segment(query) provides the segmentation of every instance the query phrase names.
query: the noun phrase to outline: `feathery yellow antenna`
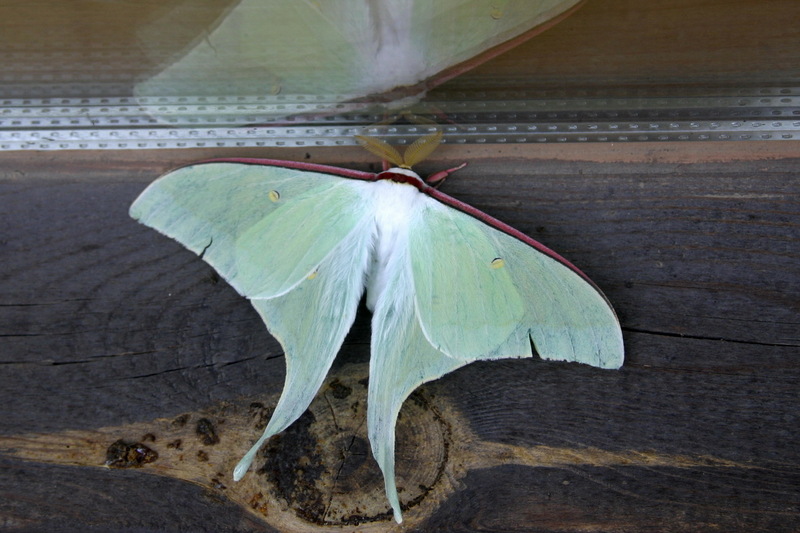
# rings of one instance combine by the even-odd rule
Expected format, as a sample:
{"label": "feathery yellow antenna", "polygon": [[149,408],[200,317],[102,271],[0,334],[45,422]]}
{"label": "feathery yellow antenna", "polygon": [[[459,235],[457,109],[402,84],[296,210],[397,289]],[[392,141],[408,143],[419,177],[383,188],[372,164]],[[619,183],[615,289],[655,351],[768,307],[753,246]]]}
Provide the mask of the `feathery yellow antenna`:
{"label": "feathery yellow antenna", "polygon": [[403,155],[385,141],[376,138],[359,135],[354,137],[360,145],[375,155],[401,168],[410,168],[428,157],[438,146],[441,142],[443,135],[441,131],[438,130],[433,133],[417,139],[408,147]]}
{"label": "feathery yellow antenna", "polygon": [[380,139],[360,135],[356,135],[355,138],[359,144],[370,152],[384,160],[388,161],[396,166],[401,167],[405,166],[403,158],[397,150],[386,142]]}
{"label": "feathery yellow antenna", "polygon": [[438,147],[441,142],[443,136],[442,131],[438,130],[433,133],[420,138],[414,141],[406,150],[404,154],[404,162],[409,168],[412,167],[426,158]]}

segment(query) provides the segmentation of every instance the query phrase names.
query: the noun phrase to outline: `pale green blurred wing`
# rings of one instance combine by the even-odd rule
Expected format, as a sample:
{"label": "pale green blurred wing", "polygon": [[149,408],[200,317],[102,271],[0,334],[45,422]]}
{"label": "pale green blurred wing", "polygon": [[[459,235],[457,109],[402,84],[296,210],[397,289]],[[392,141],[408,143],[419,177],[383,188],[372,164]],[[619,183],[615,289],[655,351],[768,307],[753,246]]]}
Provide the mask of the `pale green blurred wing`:
{"label": "pale green blurred wing", "polygon": [[[578,4],[579,0],[336,0],[243,0],[220,16],[214,28],[198,28],[197,39],[178,60],[165,66],[161,72],[136,87],[138,96],[170,95],[309,95],[330,97],[338,95],[343,100],[387,92],[397,87],[412,86],[543,24]],[[143,46],[158,47],[164,33],[177,24],[185,25],[196,6],[192,7],[181,17],[181,9],[165,11],[164,20],[155,21],[139,36]]]}
{"label": "pale green blurred wing", "polygon": [[460,63],[466,62],[488,50],[545,24],[579,4],[583,0],[450,0],[429,2],[421,1],[414,2],[414,19],[412,25],[414,32],[414,40],[420,43],[425,56],[422,80]]}
{"label": "pale green blurred wing", "polygon": [[270,166],[227,163],[207,163],[176,170],[153,183],[131,207],[131,215],[143,223],[177,240],[211,264],[234,288],[250,299],[270,331],[281,343],[286,354],[287,374],[283,392],[264,434],[237,466],[233,476],[239,480],[248,469],[260,445],[271,435],[283,430],[305,411],[321,384],[353,321],[363,289],[374,225],[369,183],[313,172]]}
{"label": "pale green blurred wing", "polygon": [[420,217],[413,217],[410,228],[410,248],[416,298],[416,309],[423,331],[432,345],[451,357],[462,360],[474,360],[529,356],[531,352],[528,337],[532,340],[538,354],[545,359],[580,362],[604,368],[618,368],[624,359],[621,331],[615,313],[599,290],[570,268],[528,244],[473,217],[429,198]]}

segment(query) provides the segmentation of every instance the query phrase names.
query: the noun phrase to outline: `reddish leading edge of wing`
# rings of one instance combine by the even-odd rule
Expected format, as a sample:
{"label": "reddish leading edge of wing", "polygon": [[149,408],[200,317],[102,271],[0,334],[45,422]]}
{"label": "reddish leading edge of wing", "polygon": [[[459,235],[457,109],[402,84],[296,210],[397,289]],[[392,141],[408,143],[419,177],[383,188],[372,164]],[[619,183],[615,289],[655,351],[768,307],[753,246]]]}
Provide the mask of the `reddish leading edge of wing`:
{"label": "reddish leading edge of wing", "polygon": [[447,195],[431,187],[423,192],[443,203],[449,206],[473,217],[525,243],[555,260],[574,271],[592,285],[595,289],[600,290],[589,277],[569,261],[553,250],[516,229],[493,217],[477,209],[472,206]]}
{"label": "reddish leading edge of wing", "polygon": [[204,160],[183,165],[183,167],[212,163],[230,163],[280,167],[312,172],[331,174],[342,177],[367,181],[375,181],[378,174],[319,164],[270,159],[250,158],[218,158],[212,159]]}
{"label": "reddish leading edge of wing", "polygon": [[[418,187],[420,191],[448,206],[471,216],[527,244],[536,250],[554,259],[580,276],[594,288],[606,301],[611,308],[610,303],[602,291],[585,273],[559,254],[546,246],[523,233],[495,218],[469,205],[443,193],[423,182],[423,187]],[[365,181],[376,181],[379,174],[348,169],[319,164],[270,159],[248,158],[222,158],[199,161],[185,166],[192,166],[197,164],[216,163],[232,163],[280,167],[312,172],[316,172]]]}

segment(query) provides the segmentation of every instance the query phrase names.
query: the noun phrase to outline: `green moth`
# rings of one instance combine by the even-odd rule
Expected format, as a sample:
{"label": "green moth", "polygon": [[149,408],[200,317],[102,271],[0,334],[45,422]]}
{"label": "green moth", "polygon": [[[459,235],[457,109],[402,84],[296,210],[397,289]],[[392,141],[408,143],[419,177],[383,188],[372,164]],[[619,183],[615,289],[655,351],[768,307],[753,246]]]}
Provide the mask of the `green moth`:
{"label": "green moth", "polygon": [[368,148],[398,166],[377,174],[311,164],[272,160],[236,159],[209,161],[174,170],[151,184],[131,206],[130,216],[172,238],[198,254],[253,305],[285,351],[287,370],[284,389],[266,430],[235,468],[234,479],[242,479],[267,438],[285,429],[306,410],[321,385],[355,317],[359,301],[366,291],[367,305],[373,314],[368,405],[368,432],[373,454],[384,474],[386,494],[399,523],[402,519],[394,472],[395,422],[403,402],[416,387],[477,360],[531,357],[534,351],[544,359],[579,362],[602,368],[618,369],[623,361],[623,341],[617,317],[602,291],[566,259],[511,227],[438,191],[431,183],[442,179],[446,172],[424,181],[408,167],[428,155],[440,138],[437,133],[411,145],[404,159],[391,146],[372,139],[361,139]]}

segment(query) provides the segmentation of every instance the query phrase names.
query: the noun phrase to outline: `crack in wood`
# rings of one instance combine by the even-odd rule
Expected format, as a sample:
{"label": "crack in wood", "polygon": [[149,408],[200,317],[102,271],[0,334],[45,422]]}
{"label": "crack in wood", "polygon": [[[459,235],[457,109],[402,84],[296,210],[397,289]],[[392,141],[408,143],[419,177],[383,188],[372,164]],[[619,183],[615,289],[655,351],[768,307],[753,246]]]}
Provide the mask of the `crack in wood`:
{"label": "crack in wood", "polygon": [[658,336],[697,340],[707,340],[721,342],[742,344],[756,346],[788,348],[793,348],[800,347],[800,344],[784,343],[771,343],[755,341],[750,341],[739,339],[735,339],[720,337],[678,333],[643,329],[623,326],[622,330],[628,332],[635,333],[639,333]]}

